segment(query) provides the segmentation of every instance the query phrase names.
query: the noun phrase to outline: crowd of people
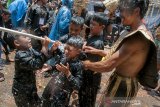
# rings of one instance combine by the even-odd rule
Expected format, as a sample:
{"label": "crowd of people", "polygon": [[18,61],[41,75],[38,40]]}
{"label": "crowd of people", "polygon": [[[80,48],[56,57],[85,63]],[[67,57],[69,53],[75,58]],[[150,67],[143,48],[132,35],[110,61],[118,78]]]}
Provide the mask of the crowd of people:
{"label": "crowd of people", "polygon": [[[30,38],[23,35],[15,35],[5,32],[1,32],[0,38],[0,42],[2,46],[1,53],[3,49],[7,61],[15,63],[15,72],[13,80],[12,92],[15,102],[18,107],[70,107],[68,106],[85,107],[106,106],[106,99],[109,98],[115,100],[121,98],[126,100],[130,100],[136,97],[139,87],[139,83],[147,89],[156,89],[156,93],[160,95],[160,86],[158,86],[158,72],[160,69],[160,28],[158,25],[154,35],[151,34],[142,21],[148,9],[149,4],[149,0],[119,0],[117,8],[114,12],[106,9],[105,2],[100,1],[90,2],[87,3],[92,3],[93,7],[92,11],[88,11],[89,9],[86,4],[86,1],[80,0],[50,0],[52,1],[44,0],[13,0],[4,1],[0,0],[0,26],[11,29],[16,30],[20,32],[33,34],[39,37],[44,37],[43,41]],[[97,93],[100,88],[101,78],[103,72],[110,72],[114,70],[113,74],[110,76],[108,84],[102,97],[101,98],[100,102],[96,102]],[[51,78],[44,90],[41,97],[37,94],[36,77],[36,73],[44,74],[45,77],[51,77]],[[114,107],[126,106],[130,105],[127,103],[123,104],[119,103],[113,104],[111,102],[110,106]],[[11,59],[9,55],[11,51],[16,51],[15,60]],[[4,74],[0,72],[0,79],[1,83],[5,79]],[[72,104],[70,104],[70,99],[74,100]],[[71,97],[76,94],[78,98]],[[105,46],[107,46],[108,50],[104,50]],[[52,44],[50,40],[56,41]]]}

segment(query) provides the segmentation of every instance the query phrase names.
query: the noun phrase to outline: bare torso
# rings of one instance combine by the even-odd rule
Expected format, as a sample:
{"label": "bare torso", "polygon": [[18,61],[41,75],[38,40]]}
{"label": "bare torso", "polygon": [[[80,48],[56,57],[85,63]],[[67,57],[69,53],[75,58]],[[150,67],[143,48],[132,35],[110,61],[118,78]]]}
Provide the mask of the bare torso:
{"label": "bare torso", "polygon": [[144,40],[137,40],[142,42],[140,43],[137,42],[138,45],[133,46],[132,49],[136,51],[132,54],[132,56],[130,57],[125,61],[118,66],[117,65],[116,70],[117,74],[118,74],[122,76],[129,77],[135,77],[140,71],[143,67],[145,63],[148,56],[149,49],[150,43],[146,38],[145,40],[145,37],[140,38]]}

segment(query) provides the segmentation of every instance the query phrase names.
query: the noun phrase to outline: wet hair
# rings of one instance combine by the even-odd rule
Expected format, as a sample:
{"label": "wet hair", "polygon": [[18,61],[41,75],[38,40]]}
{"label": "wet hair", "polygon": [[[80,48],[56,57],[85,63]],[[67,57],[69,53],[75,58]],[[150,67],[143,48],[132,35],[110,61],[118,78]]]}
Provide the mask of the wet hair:
{"label": "wet hair", "polygon": [[70,37],[70,39],[65,43],[76,48],[82,49],[84,42],[82,37],[78,36],[72,36],[74,37]]}
{"label": "wet hair", "polygon": [[71,19],[71,23],[78,25],[80,25],[82,28],[84,24],[84,19],[81,17],[77,16],[73,16]]}
{"label": "wet hair", "polygon": [[108,19],[104,13],[100,12],[96,13],[95,13],[92,18],[91,20],[95,21],[101,25],[107,25],[108,23]]}
{"label": "wet hair", "polygon": [[131,11],[134,9],[138,7],[139,9],[140,7],[140,16],[142,19],[145,15],[148,9],[149,4],[149,0],[120,0],[119,3],[119,8],[122,9],[127,9]]}
{"label": "wet hair", "polygon": [[95,12],[99,12],[99,10],[102,10],[104,13],[105,9],[106,9],[104,4],[100,1],[96,1],[95,3],[94,1],[94,10]]}

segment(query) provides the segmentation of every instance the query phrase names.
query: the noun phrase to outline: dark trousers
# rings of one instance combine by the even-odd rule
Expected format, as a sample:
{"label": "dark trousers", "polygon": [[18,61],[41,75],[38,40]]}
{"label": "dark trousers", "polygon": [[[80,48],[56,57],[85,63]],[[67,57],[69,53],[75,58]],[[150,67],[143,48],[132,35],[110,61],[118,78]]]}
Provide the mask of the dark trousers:
{"label": "dark trousers", "polygon": [[64,88],[60,87],[56,84],[55,83],[55,79],[53,76],[52,78],[49,82],[44,90],[43,95],[42,93],[42,98],[43,102],[42,107],[68,107],[68,101],[69,103],[68,98],[68,93],[65,89],[64,91]]}
{"label": "dark trousers", "polygon": [[101,78],[101,74],[97,73],[98,74],[93,74],[91,70],[91,73],[90,73],[85,74],[84,72],[84,77],[82,86],[79,92],[79,103],[80,107],[95,107],[95,105],[97,93],[100,87]]}
{"label": "dark trousers", "polygon": [[4,54],[7,55],[9,54],[9,50],[8,49],[7,44],[1,37],[0,40],[2,44],[2,46],[3,46],[5,50],[4,49]]}
{"label": "dark trousers", "polygon": [[17,106],[18,107],[40,107],[41,103],[40,99],[37,93],[37,90],[35,86],[30,86],[32,87],[25,86],[18,84],[14,84],[12,88],[12,92],[15,100],[15,102]]}
{"label": "dark trousers", "polygon": [[[9,34],[5,32],[4,35],[4,37],[2,38],[0,38],[0,42],[1,40],[2,46],[3,46],[5,50],[4,51],[5,55],[8,55],[9,54],[9,50],[10,49],[11,50],[15,49],[14,41],[14,37],[11,35],[7,35]],[[9,48],[9,49],[8,50],[8,46]]]}

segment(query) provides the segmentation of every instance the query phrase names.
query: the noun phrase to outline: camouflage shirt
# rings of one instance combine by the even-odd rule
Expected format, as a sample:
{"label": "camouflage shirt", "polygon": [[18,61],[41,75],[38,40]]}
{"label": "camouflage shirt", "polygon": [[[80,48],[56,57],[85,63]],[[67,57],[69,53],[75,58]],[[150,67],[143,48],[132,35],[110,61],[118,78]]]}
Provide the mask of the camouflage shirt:
{"label": "camouflage shirt", "polygon": [[27,51],[22,51],[18,50],[16,53],[15,58],[15,71],[14,80],[19,83],[25,85],[34,84],[36,83],[35,74],[34,70],[40,69],[43,65],[46,60],[47,59],[45,55],[34,50],[34,49],[30,49]]}

